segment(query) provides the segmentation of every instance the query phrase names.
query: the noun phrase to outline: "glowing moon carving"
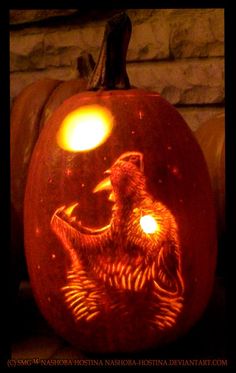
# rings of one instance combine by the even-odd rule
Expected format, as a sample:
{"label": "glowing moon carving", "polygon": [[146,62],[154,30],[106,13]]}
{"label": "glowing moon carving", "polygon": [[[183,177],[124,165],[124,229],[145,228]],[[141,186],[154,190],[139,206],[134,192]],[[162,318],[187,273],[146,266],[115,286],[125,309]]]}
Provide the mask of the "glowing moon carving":
{"label": "glowing moon carving", "polygon": [[61,125],[57,134],[57,143],[62,149],[73,152],[79,152],[88,151],[98,147],[108,139],[112,131],[114,120],[110,111],[104,107],[97,105],[89,105],[78,108],[66,116]]}

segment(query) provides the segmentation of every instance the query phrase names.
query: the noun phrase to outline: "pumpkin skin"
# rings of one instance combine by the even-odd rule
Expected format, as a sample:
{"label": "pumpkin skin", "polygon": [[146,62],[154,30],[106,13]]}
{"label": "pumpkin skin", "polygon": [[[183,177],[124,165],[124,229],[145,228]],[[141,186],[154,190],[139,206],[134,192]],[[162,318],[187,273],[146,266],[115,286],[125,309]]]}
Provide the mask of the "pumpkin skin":
{"label": "pumpkin skin", "polygon": [[[24,251],[23,247],[24,243],[23,234],[23,208],[25,188],[29,165],[33,150],[42,129],[48,118],[56,108],[67,98],[78,92],[85,90],[87,84],[86,79],[80,79],[75,79],[64,82],[59,80],[49,79],[45,79],[37,81],[25,87],[15,99],[12,106],[11,115],[10,139],[11,141],[10,147],[11,151],[11,214],[16,216],[11,225],[12,235],[17,235],[18,239],[13,242],[12,252],[20,256],[21,265],[17,259],[19,272],[18,278],[27,277],[25,266]],[[13,223],[17,220],[17,224]]]}
{"label": "pumpkin skin", "polygon": [[205,157],[207,163],[212,185],[214,196],[217,219],[218,232],[218,236],[221,237],[225,232],[225,118],[224,114],[220,114],[202,123],[195,133],[197,139]]}
{"label": "pumpkin skin", "polygon": [[[52,115],[43,130],[34,150],[30,166],[25,197],[25,249],[31,284],[37,302],[43,314],[53,328],[63,337],[82,350],[92,352],[119,352],[136,351],[162,345],[183,335],[202,315],[211,294],[214,277],[216,258],[216,243],[215,220],[212,191],[207,166],[200,148],[191,131],[176,109],[157,93],[134,89],[125,90],[90,92],[80,93],[66,100]],[[104,171],[110,168],[126,152],[139,153],[143,154],[145,186],[146,192],[153,200],[153,206],[160,202],[169,216],[173,216],[177,226],[173,229],[178,238],[179,246],[178,257],[169,256],[171,266],[178,266],[178,277],[181,284],[181,306],[176,303],[179,312],[175,315],[173,321],[171,312],[162,318],[162,324],[153,322],[156,313],[150,316],[149,312],[156,300],[150,284],[160,280],[155,272],[152,280],[143,274],[144,284],[134,291],[135,284],[120,283],[107,283],[107,277],[111,270],[112,264],[105,274],[104,281],[93,271],[97,263],[102,266],[113,259],[113,255],[93,247],[94,253],[87,251],[86,242],[80,245],[75,242],[72,248],[65,245],[70,225],[61,227],[58,236],[52,226],[53,218],[60,207],[79,202],[74,213],[83,226],[90,226],[91,230],[108,225],[112,215],[111,204],[106,193],[93,193],[94,188],[102,181]],[[114,124],[110,135],[104,143],[92,150],[81,152],[71,152],[60,148],[56,140],[58,131],[63,121],[70,112],[89,105],[98,105],[110,111],[114,119]],[[85,304],[80,305],[78,298],[82,294],[75,283],[69,290],[71,291],[66,299],[64,290],[70,285],[69,281],[79,274],[70,272],[74,262],[79,260],[83,256],[86,279],[90,285],[92,280],[97,288],[102,284],[104,293],[99,300],[103,305],[99,312],[82,318]],[[134,256],[125,245],[121,247],[127,258]],[[118,309],[111,308],[110,300],[118,297]],[[151,255],[158,260],[161,247],[156,247]],[[135,248],[144,252],[141,256],[144,264],[146,246]],[[175,276],[169,266],[164,275]],[[117,255],[114,241],[109,249],[114,250],[114,259]],[[73,299],[76,304],[78,313],[73,312]],[[123,225],[131,223],[124,215]],[[132,267],[126,270],[131,272],[131,283],[133,274]],[[78,295],[72,291],[73,286],[77,289]],[[119,259],[126,266],[122,255]],[[60,235],[65,237],[64,243]]]}

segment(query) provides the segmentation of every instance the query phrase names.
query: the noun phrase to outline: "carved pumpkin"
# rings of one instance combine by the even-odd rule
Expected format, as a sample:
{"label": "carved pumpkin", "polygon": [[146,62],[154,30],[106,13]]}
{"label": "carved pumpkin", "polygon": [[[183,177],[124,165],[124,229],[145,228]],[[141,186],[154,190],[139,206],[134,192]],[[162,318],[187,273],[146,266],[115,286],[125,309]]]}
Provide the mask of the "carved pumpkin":
{"label": "carved pumpkin", "polygon": [[34,151],[29,170],[25,200],[25,238],[27,262],[33,291],[40,309],[48,321],[57,332],[81,350],[99,352],[135,351],[167,343],[186,332],[202,314],[210,297],[214,277],[216,250],[215,219],[211,186],[206,164],[200,148],[191,131],[175,108],[157,93],[131,88],[125,68],[125,58],[131,30],[130,20],[124,13],[115,17],[108,22],[99,59],[90,82],[89,91],[75,95],[64,102],[53,114],[43,130]]}
{"label": "carved pumpkin", "polygon": [[14,241],[13,252],[19,252],[21,263],[20,267],[24,272],[23,245],[23,207],[25,188],[29,165],[33,150],[42,129],[47,120],[54,110],[67,98],[81,91],[85,90],[87,83],[85,78],[89,71],[90,65],[92,68],[93,62],[89,56],[82,54],[78,61],[81,78],[67,81],[63,81],[51,79],[45,79],[37,81],[24,88],[14,100],[11,112],[11,147],[11,213],[16,217],[12,221],[12,232],[17,232],[18,239]]}
{"label": "carved pumpkin", "polygon": [[195,133],[197,139],[200,145],[204,155],[207,162],[209,172],[211,180],[213,190],[214,194],[215,204],[217,215],[218,231],[218,235],[221,236],[225,231],[225,117],[223,113],[219,115],[214,117],[201,124]]}

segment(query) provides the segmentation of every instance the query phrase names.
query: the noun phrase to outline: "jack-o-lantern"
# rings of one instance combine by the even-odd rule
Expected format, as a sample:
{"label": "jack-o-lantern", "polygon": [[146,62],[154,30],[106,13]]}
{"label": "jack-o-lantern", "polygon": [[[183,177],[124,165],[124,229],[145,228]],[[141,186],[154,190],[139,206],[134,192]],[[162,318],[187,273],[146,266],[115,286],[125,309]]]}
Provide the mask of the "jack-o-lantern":
{"label": "jack-o-lantern", "polygon": [[185,333],[203,313],[210,296],[214,277],[216,250],[215,218],[212,193],[209,176],[202,152],[191,131],[175,108],[157,93],[130,88],[125,66],[125,59],[132,26],[127,15],[121,13],[108,22],[99,59],[91,79],[88,92],[80,93],[66,100],[53,114],[42,131],[33,153],[28,178],[25,199],[25,238],[26,254],[31,283],[38,305],[47,320],[60,335],[82,350],[96,352],[137,351],[166,343]]}

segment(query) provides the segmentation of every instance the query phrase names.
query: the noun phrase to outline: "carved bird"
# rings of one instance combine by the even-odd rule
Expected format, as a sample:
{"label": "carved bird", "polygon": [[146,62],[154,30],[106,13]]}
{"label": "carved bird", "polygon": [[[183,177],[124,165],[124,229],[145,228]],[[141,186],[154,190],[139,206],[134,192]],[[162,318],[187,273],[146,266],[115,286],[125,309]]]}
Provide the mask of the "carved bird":
{"label": "carved bird", "polygon": [[95,193],[104,190],[110,191],[109,199],[114,202],[110,224],[100,229],[93,229],[84,226],[71,215],[76,204],[68,207],[63,206],[54,213],[51,222],[52,229],[70,255],[71,261],[71,266],[67,273],[67,283],[62,289],[68,306],[77,321],[82,320],[91,321],[103,313],[113,311],[124,317],[131,315],[133,311],[131,302],[135,299],[141,300],[146,306],[145,316],[150,325],[162,330],[173,326],[182,308],[184,288],[181,272],[180,247],[179,248],[178,228],[174,217],[167,207],[160,202],[153,199],[147,190],[144,169],[143,153],[133,151],[122,154],[106,173],[108,177],[101,181],[94,190]]}

